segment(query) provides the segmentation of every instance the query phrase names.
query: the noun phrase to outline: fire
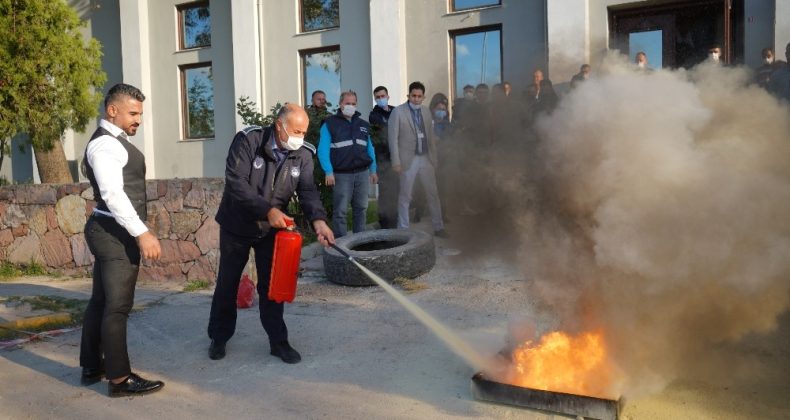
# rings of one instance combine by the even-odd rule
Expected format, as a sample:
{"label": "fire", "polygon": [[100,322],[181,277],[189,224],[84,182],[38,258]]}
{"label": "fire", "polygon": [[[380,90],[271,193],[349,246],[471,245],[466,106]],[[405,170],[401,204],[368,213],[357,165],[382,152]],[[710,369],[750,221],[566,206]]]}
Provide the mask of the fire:
{"label": "fire", "polygon": [[528,341],[516,348],[512,354],[512,364],[508,382],[514,385],[536,389],[613,399],[617,398],[612,392],[613,369],[608,359],[605,341],[602,332],[584,332],[574,336],[558,331],[545,334],[536,346],[532,341]]}

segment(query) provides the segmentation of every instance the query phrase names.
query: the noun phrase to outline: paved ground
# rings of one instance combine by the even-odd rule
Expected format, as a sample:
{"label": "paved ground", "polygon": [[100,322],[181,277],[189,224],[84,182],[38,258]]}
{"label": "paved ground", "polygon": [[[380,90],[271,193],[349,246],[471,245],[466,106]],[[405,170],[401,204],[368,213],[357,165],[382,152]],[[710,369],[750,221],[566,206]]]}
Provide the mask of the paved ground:
{"label": "paved ground", "polygon": [[[320,261],[314,259],[304,265],[311,271],[299,288],[298,300],[285,308],[292,344],[303,354],[303,363],[289,366],[268,354],[268,344],[259,322],[257,307],[240,311],[237,332],[228,345],[228,356],[219,362],[207,359],[208,339],[205,332],[212,291],[180,292],[180,286],[141,285],[136,295],[136,310],[130,317],[128,338],[133,368],[145,376],[165,380],[165,390],[145,397],[114,399],[106,398],[106,381],[86,388],[79,385],[79,331],[0,352],[0,418],[136,418],[429,419],[493,418],[510,419],[551,419],[559,416],[473,401],[468,387],[473,371],[379,288],[347,288],[328,283],[320,277]],[[419,280],[429,287],[410,296],[420,305],[453,328],[483,353],[493,354],[503,345],[504,329],[510,315],[531,313],[530,301],[521,291],[521,275],[507,270],[500,261],[470,259],[469,255],[446,252],[446,243],[440,240],[437,267]],[[627,419],[658,418],[710,419],[743,418],[790,418],[788,380],[731,388],[702,383],[676,383],[660,394],[626,403],[622,417]],[[87,299],[91,285],[87,279],[61,281],[44,278],[25,278],[0,284],[0,296],[55,295]],[[744,351],[775,358],[788,356],[790,321],[784,320],[782,334]]]}

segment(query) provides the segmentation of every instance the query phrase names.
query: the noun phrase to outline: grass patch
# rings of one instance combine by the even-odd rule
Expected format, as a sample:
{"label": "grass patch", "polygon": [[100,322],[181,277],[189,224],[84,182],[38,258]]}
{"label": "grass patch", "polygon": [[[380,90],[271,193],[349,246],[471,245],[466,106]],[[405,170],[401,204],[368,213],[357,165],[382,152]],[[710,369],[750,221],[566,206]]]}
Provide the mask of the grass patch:
{"label": "grass patch", "polygon": [[211,282],[207,280],[192,280],[187,283],[184,287],[184,292],[190,292],[207,289],[211,286]]}
{"label": "grass patch", "polygon": [[0,280],[6,280],[18,277],[27,276],[45,275],[47,272],[41,264],[35,261],[31,261],[30,263],[18,265],[5,261],[0,264]]}
{"label": "grass patch", "polygon": [[416,281],[415,279],[410,279],[402,277],[396,277],[391,283],[401,288],[405,293],[410,294],[423,290],[430,288],[426,283]]}

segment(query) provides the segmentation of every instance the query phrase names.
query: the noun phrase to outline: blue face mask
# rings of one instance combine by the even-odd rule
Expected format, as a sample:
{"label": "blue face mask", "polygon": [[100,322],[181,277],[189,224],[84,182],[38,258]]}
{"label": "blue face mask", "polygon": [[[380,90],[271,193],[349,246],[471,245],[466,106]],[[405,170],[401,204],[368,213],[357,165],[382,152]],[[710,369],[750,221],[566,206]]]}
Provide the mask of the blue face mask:
{"label": "blue face mask", "polygon": [[376,104],[380,107],[386,109],[388,104],[388,99],[386,98],[380,98],[375,100]]}
{"label": "blue face mask", "polygon": [[436,110],[434,113],[436,118],[441,120],[447,117],[447,111],[445,110]]}

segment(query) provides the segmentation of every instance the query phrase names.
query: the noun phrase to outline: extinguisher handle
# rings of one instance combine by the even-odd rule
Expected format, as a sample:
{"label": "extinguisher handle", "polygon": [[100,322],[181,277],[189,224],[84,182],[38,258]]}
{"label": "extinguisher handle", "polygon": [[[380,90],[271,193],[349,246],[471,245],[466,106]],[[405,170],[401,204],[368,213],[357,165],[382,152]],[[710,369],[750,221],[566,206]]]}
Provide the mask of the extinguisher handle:
{"label": "extinguisher handle", "polygon": [[295,226],[295,224],[293,220],[286,219],[285,221],[286,225],[286,229],[290,230],[294,230]]}

